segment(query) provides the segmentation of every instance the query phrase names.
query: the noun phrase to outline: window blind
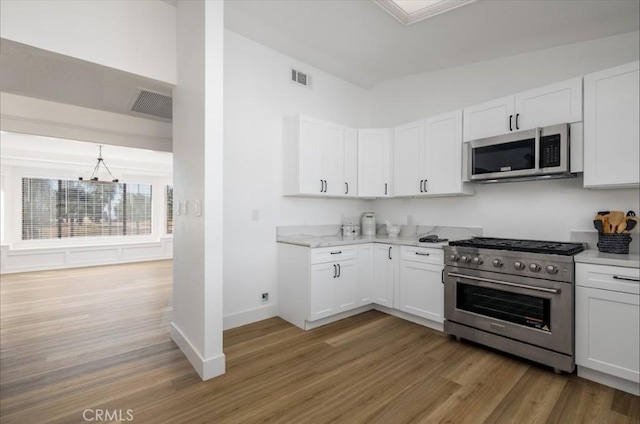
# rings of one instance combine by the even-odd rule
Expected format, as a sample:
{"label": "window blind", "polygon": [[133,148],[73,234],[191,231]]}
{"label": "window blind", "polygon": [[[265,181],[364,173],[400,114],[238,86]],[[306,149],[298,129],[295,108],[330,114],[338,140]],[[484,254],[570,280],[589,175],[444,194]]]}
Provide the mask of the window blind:
{"label": "window blind", "polygon": [[167,234],[173,234],[173,187],[169,185],[166,188],[166,230]]}
{"label": "window blind", "polygon": [[22,240],[29,240],[80,237],[101,237],[151,234],[151,207],[152,191],[150,185],[140,184],[100,183],[82,181],[36,178],[22,178]]}

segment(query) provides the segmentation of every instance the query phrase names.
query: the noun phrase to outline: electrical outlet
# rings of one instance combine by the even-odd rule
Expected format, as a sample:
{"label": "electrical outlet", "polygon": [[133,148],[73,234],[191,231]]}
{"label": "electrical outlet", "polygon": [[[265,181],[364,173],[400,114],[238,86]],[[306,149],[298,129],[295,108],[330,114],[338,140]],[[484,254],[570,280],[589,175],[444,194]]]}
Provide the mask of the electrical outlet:
{"label": "electrical outlet", "polygon": [[262,302],[268,302],[269,294],[270,293],[262,293],[262,294],[261,298]]}

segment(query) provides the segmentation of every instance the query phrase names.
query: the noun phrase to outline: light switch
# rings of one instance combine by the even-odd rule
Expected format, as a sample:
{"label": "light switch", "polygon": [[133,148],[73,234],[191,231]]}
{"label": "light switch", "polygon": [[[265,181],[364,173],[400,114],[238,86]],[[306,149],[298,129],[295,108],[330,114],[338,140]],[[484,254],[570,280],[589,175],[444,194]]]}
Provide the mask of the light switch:
{"label": "light switch", "polygon": [[259,219],[259,210],[257,209],[253,209],[252,212],[252,220],[254,221],[258,221]]}
{"label": "light switch", "polygon": [[183,206],[182,211],[184,215],[188,215],[188,200],[184,200],[183,202]]}
{"label": "light switch", "polygon": [[202,215],[201,206],[201,201],[197,200],[194,203],[194,213],[196,217],[200,217]]}

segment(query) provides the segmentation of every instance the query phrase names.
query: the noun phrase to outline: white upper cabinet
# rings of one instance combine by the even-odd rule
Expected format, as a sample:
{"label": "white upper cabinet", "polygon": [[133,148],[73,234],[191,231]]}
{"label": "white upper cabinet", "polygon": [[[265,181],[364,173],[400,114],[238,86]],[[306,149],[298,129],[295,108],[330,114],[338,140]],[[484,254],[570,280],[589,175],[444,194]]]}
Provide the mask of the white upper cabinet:
{"label": "white upper cabinet", "polygon": [[358,131],[358,197],[388,197],[392,195],[391,178],[392,149],[391,142],[391,130],[387,129],[362,129]]}
{"label": "white upper cabinet", "polygon": [[394,131],[394,196],[420,196],[470,194],[474,192],[463,183],[462,162],[462,109],[396,127]]}
{"label": "white upper cabinet", "polygon": [[582,122],[582,77],[569,80],[541,87],[473,106],[464,109],[464,141],[468,141],[507,133],[511,132],[564,123]]}
{"label": "white upper cabinet", "polygon": [[639,128],[639,61],[587,75],[584,80],[584,186],[589,188],[639,187],[639,141],[640,137]]}
{"label": "white upper cabinet", "polygon": [[350,184],[354,190],[349,195],[355,195],[356,183],[352,174],[357,165],[357,158],[353,153],[353,130],[344,127],[305,116],[298,116],[285,119],[284,164],[285,169],[284,188],[285,195],[301,195],[342,197],[347,195],[347,182],[344,178],[349,171]]}
{"label": "white upper cabinet", "polygon": [[358,161],[358,133],[356,129],[349,128],[345,128],[344,147],[344,196],[349,197],[357,197]]}
{"label": "white upper cabinet", "polygon": [[425,119],[425,126],[426,141],[425,146],[425,160],[426,164],[424,190],[424,195],[444,195],[473,194],[474,190],[468,184],[463,182],[462,120],[463,122],[462,110],[447,113]]}
{"label": "white upper cabinet", "polygon": [[473,106],[464,109],[464,141],[469,141],[506,133],[513,129],[514,101],[514,96],[510,96],[498,99]]}
{"label": "white upper cabinet", "polygon": [[418,121],[399,126],[394,129],[393,143],[394,147],[394,196],[416,196],[424,193],[424,181],[426,178],[426,168],[425,157],[426,151],[425,124],[425,120]]}

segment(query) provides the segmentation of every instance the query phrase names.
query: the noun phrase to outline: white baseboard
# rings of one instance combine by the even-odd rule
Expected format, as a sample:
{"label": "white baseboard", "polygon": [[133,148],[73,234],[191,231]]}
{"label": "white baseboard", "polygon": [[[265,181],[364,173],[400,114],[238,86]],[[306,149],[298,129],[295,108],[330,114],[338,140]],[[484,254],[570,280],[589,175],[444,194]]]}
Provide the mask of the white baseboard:
{"label": "white baseboard", "polygon": [[172,322],[170,326],[171,339],[175,342],[190,362],[197,373],[203,381],[207,380],[225,373],[225,356],[223,353],[207,359],[204,359],[200,352],[192,344],[179,328]]}
{"label": "white baseboard", "polygon": [[640,397],[640,383],[624,379],[578,365],[577,368],[577,375],[582,378],[602,384]]}
{"label": "white baseboard", "polygon": [[80,245],[48,247],[14,248],[8,245],[2,245],[0,252],[1,259],[0,266],[0,273],[5,274],[60,269],[107,265],[136,262],[171,259],[173,255],[173,238],[162,238],[158,241],[128,242],[84,246]]}
{"label": "white baseboard", "polygon": [[408,321],[442,332],[444,332],[443,323],[441,323],[406,313],[402,311],[395,309],[376,304],[374,304],[373,309],[402,319]]}
{"label": "white baseboard", "polygon": [[223,317],[223,330],[227,330],[270,318],[278,316],[278,309],[276,304],[271,304],[229,315]]}

